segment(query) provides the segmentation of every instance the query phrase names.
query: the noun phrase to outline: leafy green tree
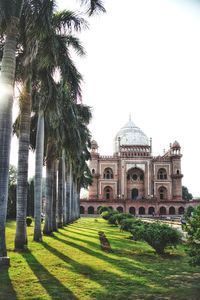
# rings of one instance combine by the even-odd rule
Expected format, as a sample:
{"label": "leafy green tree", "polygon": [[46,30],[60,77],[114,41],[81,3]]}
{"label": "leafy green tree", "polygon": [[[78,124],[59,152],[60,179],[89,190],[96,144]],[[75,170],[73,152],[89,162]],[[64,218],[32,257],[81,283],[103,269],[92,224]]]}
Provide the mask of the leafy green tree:
{"label": "leafy green tree", "polygon": [[193,197],[194,196],[190,193],[189,192],[187,187],[183,186],[182,187],[182,196],[184,200],[191,200]]}
{"label": "leafy green tree", "polygon": [[188,230],[189,247],[189,251],[188,251],[191,258],[190,262],[191,262],[192,265],[200,265],[200,206],[198,206],[193,212],[193,213],[191,217],[188,222],[189,223]]}
{"label": "leafy green tree", "polygon": [[189,206],[184,214],[184,218],[185,216],[186,221],[188,221],[192,215],[194,210],[194,208],[190,206],[190,208]]}

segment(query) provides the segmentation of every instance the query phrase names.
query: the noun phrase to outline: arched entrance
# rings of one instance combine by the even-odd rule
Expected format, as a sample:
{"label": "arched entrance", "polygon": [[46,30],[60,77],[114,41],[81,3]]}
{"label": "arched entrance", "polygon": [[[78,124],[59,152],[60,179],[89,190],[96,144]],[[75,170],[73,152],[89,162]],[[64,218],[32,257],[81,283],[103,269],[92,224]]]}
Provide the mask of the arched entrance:
{"label": "arched entrance", "polygon": [[88,206],[88,214],[94,214],[94,207],[90,206],[89,208]]}
{"label": "arched entrance", "polygon": [[145,208],[144,207],[140,207],[139,210],[139,215],[145,215]]}
{"label": "arched entrance", "polygon": [[135,207],[130,207],[129,209],[129,213],[135,215]]}
{"label": "arched entrance", "polygon": [[138,196],[139,192],[137,188],[133,188],[131,192],[131,198],[132,200],[136,200]]}
{"label": "arched entrance", "polygon": [[123,207],[117,207],[117,211],[120,213],[123,213]]}
{"label": "arched entrance", "polygon": [[165,187],[161,186],[158,190],[159,198],[161,200],[167,200],[167,189]]}
{"label": "arched entrance", "polygon": [[166,215],[166,208],[162,206],[161,208],[160,206],[160,214],[162,215]]}
{"label": "arched entrance", "polygon": [[143,199],[141,198],[144,197],[145,192],[144,177],[144,172],[142,169],[135,167],[130,169],[129,169],[127,173],[127,195],[128,199],[135,200]]}
{"label": "arched entrance", "polygon": [[172,206],[170,207],[169,208],[169,215],[175,215],[176,214],[175,209],[176,208]]}
{"label": "arched entrance", "polygon": [[80,214],[84,214],[85,212],[85,208],[82,206],[80,206]]}
{"label": "arched entrance", "polygon": [[104,198],[107,200],[109,200],[113,198],[113,190],[110,186],[106,186],[104,189]]}
{"label": "arched entrance", "polygon": [[179,207],[178,212],[180,215],[184,214],[185,210],[184,207]]}
{"label": "arched entrance", "polygon": [[155,211],[154,207],[149,207],[148,209],[148,213],[149,215],[153,215],[155,212]]}

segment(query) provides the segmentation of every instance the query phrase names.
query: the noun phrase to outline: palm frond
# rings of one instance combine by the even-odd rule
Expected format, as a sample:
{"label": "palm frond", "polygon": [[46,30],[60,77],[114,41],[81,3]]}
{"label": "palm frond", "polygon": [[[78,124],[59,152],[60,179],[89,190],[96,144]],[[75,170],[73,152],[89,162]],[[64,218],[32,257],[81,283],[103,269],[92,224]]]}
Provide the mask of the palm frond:
{"label": "palm frond", "polygon": [[105,13],[106,11],[105,7],[104,6],[104,2],[100,0],[81,0],[82,5],[86,6],[87,8],[87,12],[89,16],[91,16],[95,14],[101,13]]}
{"label": "palm frond", "polygon": [[88,25],[89,26],[87,21],[77,13],[67,10],[62,10],[64,11],[54,13],[52,17],[52,26],[57,30],[60,32],[66,31],[69,32],[73,30],[78,31],[80,31],[84,29],[88,29]]}

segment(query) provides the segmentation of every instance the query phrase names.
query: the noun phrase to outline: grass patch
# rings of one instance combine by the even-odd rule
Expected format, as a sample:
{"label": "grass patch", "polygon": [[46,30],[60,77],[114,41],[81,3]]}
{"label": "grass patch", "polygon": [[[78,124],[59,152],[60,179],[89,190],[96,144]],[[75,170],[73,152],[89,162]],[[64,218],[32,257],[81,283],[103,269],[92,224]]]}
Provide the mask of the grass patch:
{"label": "grass patch", "polygon": [[[92,218],[83,218],[78,221],[56,232],[53,237],[44,236],[42,244],[33,242],[33,226],[28,228],[29,244],[29,250],[24,253],[18,253],[13,251],[15,228],[15,222],[9,220],[7,230],[7,238],[8,254],[11,259],[11,267],[8,269],[3,267],[0,271],[0,299],[66,299],[72,300],[79,299],[83,300],[96,299],[117,299],[121,300],[126,299],[199,299],[200,291],[200,268],[196,268],[189,266],[187,257],[184,250],[185,246],[181,246],[174,250],[169,254],[163,257],[156,255],[153,249],[145,243],[132,241],[128,238],[129,234],[124,232],[120,232],[117,227],[107,224],[107,222],[101,219],[96,220]],[[98,232],[103,231],[107,237],[113,251],[109,252],[102,252]]]}

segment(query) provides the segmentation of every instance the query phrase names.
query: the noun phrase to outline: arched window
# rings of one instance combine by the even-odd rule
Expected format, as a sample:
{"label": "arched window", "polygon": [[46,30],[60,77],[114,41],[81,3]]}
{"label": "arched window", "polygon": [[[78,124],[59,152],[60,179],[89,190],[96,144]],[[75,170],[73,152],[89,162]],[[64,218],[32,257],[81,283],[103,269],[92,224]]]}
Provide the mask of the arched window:
{"label": "arched window", "polygon": [[103,179],[113,179],[113,172],[111,168],[106,168],[104,171],[103,177],[105,178]]}
{"label": "arched window", "polygon": [[129,213],[135,215],[135,207],[130,207],[129,209]]}
{"label": "arched window", "polygon": [[145,208],[144,207],[140,207],[139,210],[139,215],[145,215]]}
{"label": "arched window", "polygon": [[167,189],[164,187],[160,187],[158,191],[159,192],[159,196],[160,200],[166,200],[167,198]]}
{"label": "arched window", "polygon": [[89,208],[88,206],[88,214],[94,214],[94,207],[90,206]]}
{"label": "arched window", "polygon": [[166,208],[162,206],[161,208],[160,206],[160,214],[162,215],[166,215]]}
{"label": "arched window", "polygon": [[180,173],[179,169],[178,171],[177,169],[177,175],[181,174]]}
{"label": "arched window", "polygon": [[144,175],[142,173],[140,176],[140,181],[143,181],[144,179]]}
{"label": "arched window", "polygon": [[163,180],[167,179],[167,173],[165,169],[164,168],[160,168],[162,169],[159,169],[157,175],[157,179]]}
{"label": "arched window", "polygon": [[80,214],[84,214],[85,212],[85,208],[82,206],[80,206]]}
{"label": "arched window", "polygon": [[148,209],[148,213],[149,215],[153,215],[155,212],[155,211],[154,207],[149,207]]}
{"label": "arched window", "polygon": [[169,206],[169,215],[175,215],[176,213],[175,209],[172,205],[170,208]]}
{"label": "arched window", "polygon": [[184,207],[179,207],[178,212],[180,215],[184,214],[185,210]]}
{"label": "arched window", "polygon": [[95,169],[92,169],[92,173],[94,176],[95,172]]}
{"label": "arched window", "polygon": [[113,198],[113,191],[111,187],[108,186],[104,188],[104,198],[107,200],[109,200]]}
{"label": "arched window", "polygon": [[132,177],[133,180],[136,181],[138,177],[137,174],[133,174]]}
{"label": "arched window", "polygon": [[131,192],[131,196],[132,200],[136,200],[138,196],[138,189],[134,188],[133,188]]}
{"label": "arched window", "polygon": [[117,211],[120,213],[123,213],[123,207],[117,207]]}

